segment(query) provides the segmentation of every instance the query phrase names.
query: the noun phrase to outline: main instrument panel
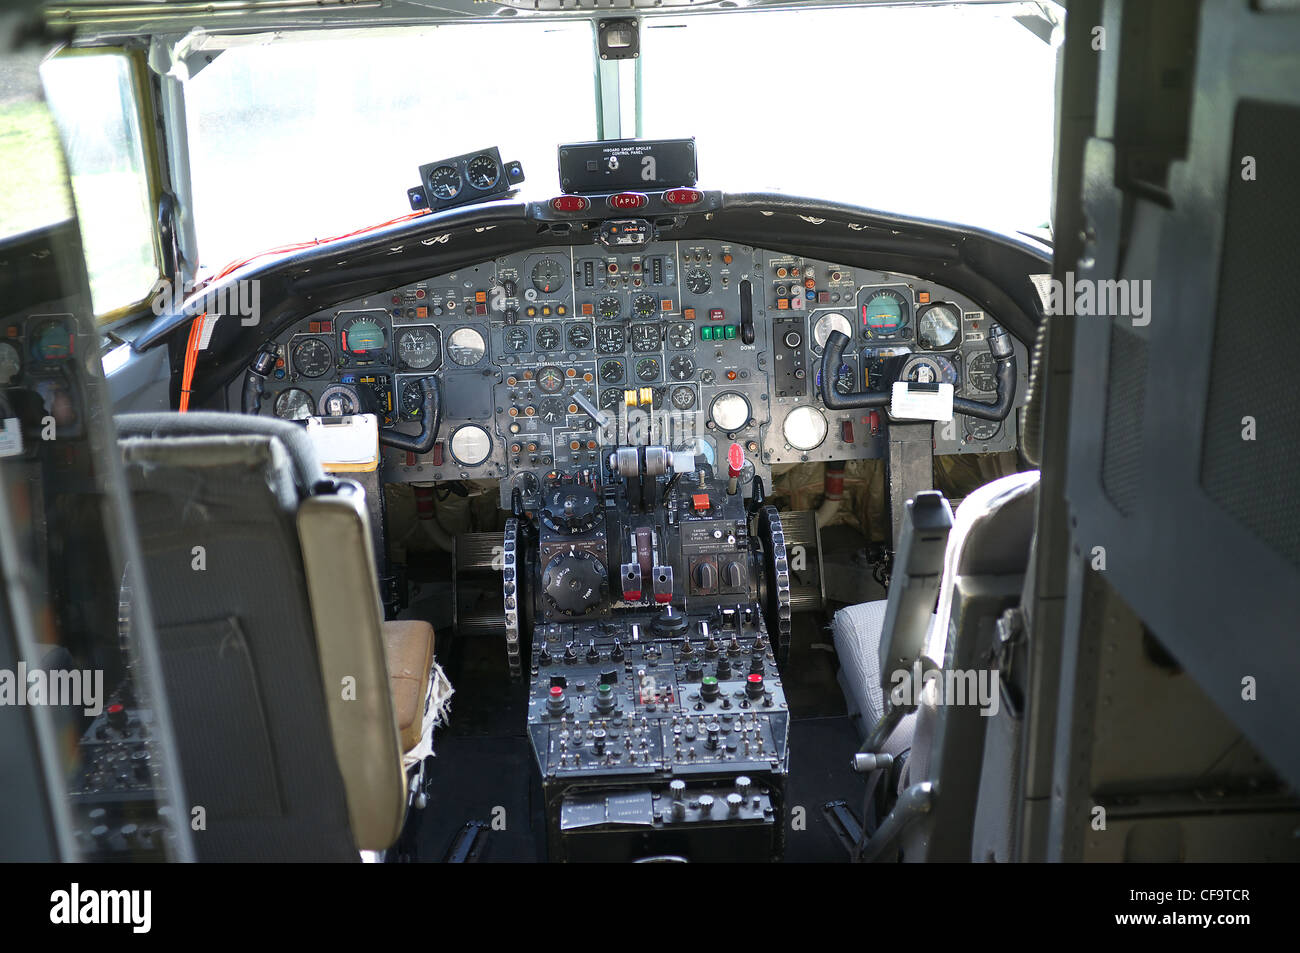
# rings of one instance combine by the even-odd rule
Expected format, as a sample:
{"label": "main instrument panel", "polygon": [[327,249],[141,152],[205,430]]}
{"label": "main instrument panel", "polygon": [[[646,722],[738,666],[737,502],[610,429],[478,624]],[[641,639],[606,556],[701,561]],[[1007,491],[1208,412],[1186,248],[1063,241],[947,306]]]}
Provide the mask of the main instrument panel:
{"label": "main instrument panel", "polygon": [[[996,388],[987,335],[993,319],[967,297],[933,282],[719,241],[651,242],[625,249],[591,246],[538,248],[339,304],[297,322],[275,340],[276,360],[261,412],[289,419],[374,411],[385,428],[419,431],[423,377],[436,374],[442,382],[442,422],[436,446],[426,454],[384,448],[384,479],[391,482],[481,478],[500,479],[503,508],[516,488],[533,508],[545,484],[564,474],[588,483],[602,474],[602,447],[650,443],[697,451],[713,463],[734,440],[747,452],[743,481],[769,476],[772,464],[884,457],[884,411],[828,411],[818,394],[822,350],[832,330],[842,330],[851,340],[833,385],[844,393],[887,388],[895,379],[952,384],[957,395],[989,401]],[[1017,444],[1015,414],[1000,423],[960,416],[934,426],[936,454],[1010,450]],[[603,427],[577,403],[579,394],[609,415]],[[1020,366],[1027,366],[1023,345],[1015,343]],[[230,394],[238,406],[238,380]],[[1015,404],[1025,400],[1021,381]]]}

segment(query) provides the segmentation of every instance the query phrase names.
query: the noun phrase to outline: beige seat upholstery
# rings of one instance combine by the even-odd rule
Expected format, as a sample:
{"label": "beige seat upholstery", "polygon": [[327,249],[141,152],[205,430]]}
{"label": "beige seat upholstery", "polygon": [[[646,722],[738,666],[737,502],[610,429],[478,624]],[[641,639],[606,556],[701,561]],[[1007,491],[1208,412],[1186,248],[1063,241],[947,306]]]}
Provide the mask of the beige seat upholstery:
{"label": "beige seat upholstery", "polygon": [[429,692],[434,656],[435,633],[431,625],[422,621],[400,620],[383,622],[382,627],[386,650],[390,691],[403,752],[409,752],[420,743],[424,711]]}

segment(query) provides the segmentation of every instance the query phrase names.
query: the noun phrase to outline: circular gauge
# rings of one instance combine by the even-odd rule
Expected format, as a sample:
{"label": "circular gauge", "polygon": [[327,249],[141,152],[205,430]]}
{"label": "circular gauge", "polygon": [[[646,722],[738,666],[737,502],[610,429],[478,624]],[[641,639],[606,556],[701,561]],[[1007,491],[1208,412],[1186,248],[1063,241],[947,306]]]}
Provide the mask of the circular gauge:
{"label": "circular gauge", "polygon": [[615,383],[621,381],[624,375],[624,365],[619,360],[607,360],[600,365],[599,374],[601,380],[608,383]]}
{"label": "circular gauge", "polygon": [[288,388],[280,393],[277,397],[274,404],[274,412],[277,417],[287,420],[304,420],[312,416],[315,409],[312,398],[306,391],[298,388]]}
{"label": "circular gauge", "polygon": [[682,349],[689,348],[694,342],[694,327],[690,323],[673,323],[668,330],[668,341],[674,349]]}
{"label": "circular gauge", "polygon": [[557,292],[563,287],[565,279],[564,272],[559,262],[552,258],[546,258],[536,263],[533,267],[530,275],[533,286],[540,292],[546,294],[553,294]]}
{"label": "circular gauge", "polygon": [[612,296],[607,296],[600,299],[598,303],[598,310],[599,316],[603,319],[613,319],[618,317],[621,311],[621,303],[619,298]]}
{"label": "circular gauge", "polygon": [[840,331],[852,341],[853,331],[851,323],[847,316],[839,312],[828,312],[820,315],[814,323],[812,330],[812,349],[814,353],[821,354],[832,331]]}
{"label": "circular gauge", "polygon": [[686,286],[695,295],[707,294],[711,287],[711,277],[703,267],[695,266],[687,270],[684,276]]}
{"label": "circular gauge", "polygon": [[955,368],[944,358],[928,355],[916,355],[907,360],[899,374],[897,379],[918,383],[955,383],[956,377]]}
{"label": "circular gauge", "polygon": [[975,390],[987,393],[995,392],[997,388],[996,375],[996,362],[991,352],[984,350],[978,352],[972,356],[967,365],[967,381],[970,387]]}
{"label": "circular gauge", "polygon": [[927,350],[941,350],[952,346],[957,339],[960,329],[960,314],[954,305],[946,303],[935,303],[919,310],[917,317],[917,342],[920,347]]}
{"label": "circular gauge", "polygon": [[561,341],[561,333],[559,328],[554,325],[540,325],[536,331],[536,345],[539,350],[555,350],[559,348]]}
{"label": "circular gauge", "polygon": [[970,441],[990,441],[996,439],[1000,433],[1002,425],[1000,421],[988,421],[971,418],[966,418],[966,432]]}
{"label": "circular gauge", "polygon": [[653,316],[658,311],[658,303],[653,295],[649,294],[640,294],[634,299],[633,306],[633,310],[636,317],[645,318]]}
{"label": "circular gauge", "polygon": [[357,413],[359,406],[359,399],[356,391],[351,386],[340,384],[333,384],[324,391],[319,399],[318,406],[320,415],[334,417],[351,415]]}
{"label": "circular gauge", "polygon": [[567,331],[567,341],[570,348],[574,350],[584,350],[591,346],[592,340],[592,330],[590,326],[583,324],[570,325]]}
{"label": "circular gauge", "polygon": [[388,341],[388,333],[383,324],[375,317],[369,314],[361,314],[346,319],[340,327],[340,345],[342,350],[353,355],[373,359],[381,356],[380,352],[386,351]]}
{"label": "circular gauge", "polygon": [[595,333],[596,351],[602,354],[614,354],[621,353],[626,347],[626,336],[624,328],[619,325],[602,325],[597,328]]}
{"label": "circular gauge", "polygon": [[838,393],[847,395],[854,392],[856,388],[856,371],[854,365],[843,361],[837,370],[835,382],[835,388]]}
{"label": "circular gauge", "polygon": [[486,344],[480,332],[473,328],[461,327],[452,332],[447,342],[447,351],[452,361],[460,366],[470,366],[479,362],[484,356],[486,352]]}
{"label": "circular gauge", "polygon": [[679,381],[684,381],[690,379],[695,370],[695,366],[691,357],[687,355],[675,355],[670,362],[670,373],[673,379]]}
{"label": "circular gauge", "polygon": [[44,321],[38,324],[31,336],[33,357],[40,361],[57,361],[69,358],[72,353],[72,342],[70,330],[58,319]]}
{"label": "circular gauge", "polygon": [[630,339],[632,350],[636,352],[644,352],[657,351],[660,346],[660,328],[654,324],[635,324],[630,327]]}
{"label": "circular gauge", "polygon": [[890,335],[900,330],[906,322],[910,314],[910,306],[907,300],[900,292],[890,289],[883,289],[872,292],[864,291],[866,298],[860,309],[864,335]]}
{"label": "circular gauge", "polygon": [[785,440],[795,450],[805,452],[813,450],[822,444],[828,431],[828,424],[824,415],[816,408],[809,405],[802,405],[793,409],[786,417],[782,429]]}
{"label": "circular gauge", "polygon": [[13,345],[7,342],[0,342],[0,385],[7,385],[20,373],[22,365],[20,353]]}
{"label": "circular gauge", "polygon": [[473,467],[481,464],[489,458],[491,451],[491,440],[487,431],[478,425],[464,425],[453,431],[449,441],[449,449],[454,460],[464,466]]}
{"label": "circular gauge", "polygon": [[746,426],[750,420],[751,410],[748,400],[739,392],[729,391],[715,397],[710,407],[710,419],[720,429],[729,433],[737,431]]}
{"label": "circular gauge", "polygon": [[441,200],[452,200],[461,192],[462,182],[460,174],[454,166],[448,165],[442,165],[432,170],[428,176],[429,189],[434,197]]}
{"label": "circular gauge", "polygon": [[556,394],[563,388],[565,381],[565,374],[560,368],[553,366],[545,366],[538,369],[536,376],[536,382],[539,389],[546,394]]}
{"label": "circular gauge", "polygon": [[399,398],[401,416],[406,419],[418,419],[423,413],[424,388],[418,379],[409,379],[401,384]]}
{"label": "circular gauge", "polygon": [[566,416],[566,402],[558,397],[545,397],[539,402],[537,416],[542,420],[551,424],[562,423]]}
{"label": "circular gauge", "polygon": [[397,337],[397,351],[405,365],[414,369],[426,369],[436,364],[441,356],[438,336],[431,328],[421,327],[413,327],[402,330]]}
{"label": "circular gauge", "polygon": [[540,489],[540,483],[537,476],[531,471],[525,471],[520,477],[517,483],[518,487],[525,498],[533,498],[535,499]]}
{"label": "circular gauge", "polygon": [[331,369],[333,362],[331,350],[325,342],[316,338],[307,338],[294,345],[291,354],[294,371],[301,375],[310,378],[318,378]]}
{"label": "circular gauge", "polygon": [[[624,397],[624,393],[621,389],[615,388],[605,388],[600,395],[599,406],[603,409],[609,410],[616,409],[622,402]],[[619,367],[619,374],[621,377],[622,369],[621,364]]]}
{"label": "circular gauge", "polygon": [[469,183],[477,189],[486,190],[496,185],[500,175],[500,170],[496,161],[491,155],[481,154],[470,160],[466,167],[466,173]]}
{"label": "circular gauge", "polygon": [[504,341],[506,349],[513,352],[528,350],[530,338],[528,328],[521,326],[515,325],[507,327],[504,333]]}
{"label": "circular gauge", "polygon": [[682,385],[673,388],[670,393],[670,401],[675,408],[683,411],[691,409],[695,404],[696,399],[694,388],[686,385]]}
{"label": "circular gauge", "polygon": [[636,375],[639,380],[646,383],[656,380],[660,372],[660,365],[658,359],[653,357],[647,357],[638,361],[635,368]]}

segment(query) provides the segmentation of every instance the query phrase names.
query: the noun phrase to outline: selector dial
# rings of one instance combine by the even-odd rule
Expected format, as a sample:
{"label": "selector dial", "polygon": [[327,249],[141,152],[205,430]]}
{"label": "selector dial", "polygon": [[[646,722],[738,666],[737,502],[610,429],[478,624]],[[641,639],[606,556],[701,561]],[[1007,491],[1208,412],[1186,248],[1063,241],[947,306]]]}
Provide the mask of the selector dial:
{"label": "selector dial", "polygon": [[560,486],[552,489],[547,495],[540,514],[544,524],[553,531],[565,535],[579,535],[593,530],[603,516],[603,508],[600,497],[596,492],[588,488],[577,486]]}
{"label": "selector dial", "polygon": [[554,556],[544,569],[542,580],[542,588],[546,601],[557,611],[568,616],[584,615],[602,602],[606,594],[606,573],[602,562],[590,553],[571,551]]}

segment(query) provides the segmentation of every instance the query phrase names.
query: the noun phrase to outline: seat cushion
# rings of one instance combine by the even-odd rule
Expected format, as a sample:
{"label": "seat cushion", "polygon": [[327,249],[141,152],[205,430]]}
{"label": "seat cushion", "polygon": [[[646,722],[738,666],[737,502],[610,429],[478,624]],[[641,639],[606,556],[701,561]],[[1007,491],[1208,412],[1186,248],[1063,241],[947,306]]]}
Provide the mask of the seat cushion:
{"label": "seat cushion", "polygon": [[[846,607],[835,614],[833,621],[833,638],[840,665],[840,680],[850,714],[858,724],[861,736],[865,738],[884,714],[885,699],[880,677],[879,648],[887,601],[881,600]],[[882,752],[897,755],[910,747],[916,719],[915,713],[904,717],[884,747]]]}
{"label": "seat cushion", "polygon": [[425,703],[428,696],[434,653],[435,634],[431,625],[424,621],[398,620],[383,622],[382,627],[387,656],[390,688],[403,751],[410,751],[420,742]]}

